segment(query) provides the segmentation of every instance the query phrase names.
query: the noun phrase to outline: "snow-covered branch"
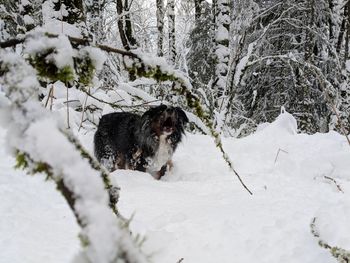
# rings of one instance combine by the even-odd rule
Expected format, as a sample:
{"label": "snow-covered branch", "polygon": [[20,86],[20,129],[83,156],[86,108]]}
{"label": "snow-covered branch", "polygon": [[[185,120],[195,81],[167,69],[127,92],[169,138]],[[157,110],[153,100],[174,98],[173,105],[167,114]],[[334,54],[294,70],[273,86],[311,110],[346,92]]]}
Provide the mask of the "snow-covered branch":
{"label": "snow-covered branch", "polygon": [[81,238],[83,246],[82,252],[76,257],[75,262],[117,262],[121,260],[128,262],[147,262],[146,258],[132,239],[128,230],[122,227],[122,222],[114,213],[118,213],[115,206],[118,196],[118,189],[110,183],[108,174],[97,162],[64,127],[60,120],[50,112],[44,109],[37,99],[40,85],[37,79],[37,71],[20,56],[14,53],[1,50],[0,55],[2,59],[0,66],[0,85],[11,103],[1,108],[1,116],[5,116],[2,122],[7,123],[7,143],[17,157],[17,165],[24,168],[33,173],[45,173],[56,182],[57,187],[61,192],[71,207],[77,219],[78,224],[82,227]]}

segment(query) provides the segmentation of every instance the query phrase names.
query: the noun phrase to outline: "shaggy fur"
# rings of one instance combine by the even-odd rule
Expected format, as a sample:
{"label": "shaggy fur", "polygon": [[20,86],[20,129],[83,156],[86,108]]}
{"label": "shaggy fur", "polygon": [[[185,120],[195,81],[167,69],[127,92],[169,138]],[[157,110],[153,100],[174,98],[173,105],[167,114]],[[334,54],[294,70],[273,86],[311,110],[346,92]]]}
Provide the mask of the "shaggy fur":
{"label": "shaggy fur", "polygon": [[95,155],[99,162],[105,166],[108,170],[112,171],[116,169],[129,169],[149,172],[157,179],[164,175],[168,166],[172,167],[171,158],[178,144],[181,140],[184,132],[184,127],[188,120],[185,112],[178,107],[173,107],[161,105],[150,109],[141,116],[128,112],[113,113],[102,116],[97,130],[94,137],[94,141]]}

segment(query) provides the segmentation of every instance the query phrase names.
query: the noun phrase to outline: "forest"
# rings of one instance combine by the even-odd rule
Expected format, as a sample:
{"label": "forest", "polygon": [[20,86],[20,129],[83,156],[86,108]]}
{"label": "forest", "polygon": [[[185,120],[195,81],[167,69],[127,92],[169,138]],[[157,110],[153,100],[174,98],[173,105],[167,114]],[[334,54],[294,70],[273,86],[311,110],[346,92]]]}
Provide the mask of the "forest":
{"label": "forest", "polygon": [[[254,257],[259,262],[350,262],[350,247],[348,220],[350,208],[346,190],[350,188],[349,160],[350,102],[350,0],[58,0],[0,0],[0,121],[1,129],[0,176],[10,177],[15,171],[43,177],[38,186],[43,188],[52,183],[75,220],[73,233],[79,244],[74,250],[73,262],[184,262],[251,262]],[[131,112],[140,114],[159,104],[176,106],[184,110],[189,120],[185,140],[175,155],[175,170],[166,175],[162,186],[137,171],[118,171],[110,173],[93,157],[92,138],[102,116],[111,112]],[[145,198],[135,185],[151,196],[155,191],[166,200],[158,206],[157,214],[167,216],[166,202],[173,203],[176,213],[164,223],[168,227],[184,213],[184,221],[191,219],[198,206],[213,212],[204,225],[224,232],[227,224],[230,233],[220,238],[215,231],[200,238],[183,229],[194,227],[196,234],[201,233],[199,217],[193,224],[181,225],[183,231],[175,238],[153,234],[150,228],[144,228],[151,217],[137,218],[152,209],[153,200],[147,205],[141,202]],[[249,222],[245,229],[252,237],[257,232],[256,244],[249,238],[242,246],[243,234],[231,226],[236,214],[209,208],[228,201],[230,193],[235,193],[230,209],[248,209],[249,220],[243,216],[240,222]],[[262,247],[268,240],[265,231],[248,227],[259,224],[259,214],[262,224],[274,221],[287,240],[289,234],[303,228],[301,235],[291,237],[288,253],[282,254],[283,247],[275,230],[272,243],[278,248]],[[286,202],[301,215],[300,220],[280,226],[278,222],[293,221],[287,209],[280,209],[269,218],[261,209],[254,215],[254,207],[275,208],[284,193],[282,187],[292,196]],[[198,193],[187,213],[179,203],[185,203],[178,194],[184,190]],[[174,249],[164,247],[165,254],[151,256],[163,239],[175,244]],[[234,249],[215,249],[222,241],[232,242],[234,236],[238,236]],[[216,226],[211,226],[213,214],[226,219]],[[268,185],[275,189],[276,197],[267,197]],[[203,196],[211,194],[223,199],[198,200]],[[44,261],[44,257],[36,257],[30,252],[31,262]],[[26,254],[13,248],[9,257]],[[205,256],[206,245],[213,251],[213,258]],[[300,255],[310,250],[314,251],[307,258]],[[297,243],[306,250],[299,254]],[[7,246],[4,240],[0,245],[0,251]],[[206,239],[211,239],[211,245],[201,243]],[[185,246],[175,243],[183,238]],[[278,174],[284,179],[275,179],[274,174]],[[186,251],[187,244],[195,252]],[[17,262],[27,262],[20,256]],[[0,208],[1,213],[7,213],[5,208]],[[167,189],[175,192],[168,196]],[[66,262],[58,257],[56,262]]]}

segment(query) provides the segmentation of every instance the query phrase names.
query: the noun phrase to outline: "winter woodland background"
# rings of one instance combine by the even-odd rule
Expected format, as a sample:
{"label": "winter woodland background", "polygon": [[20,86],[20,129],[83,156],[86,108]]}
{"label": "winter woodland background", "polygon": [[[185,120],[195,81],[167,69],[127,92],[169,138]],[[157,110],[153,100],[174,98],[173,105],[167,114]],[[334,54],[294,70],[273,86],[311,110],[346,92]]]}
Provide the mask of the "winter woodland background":
{"label": "winter woodland background", "polygon": [[[162,103],[180,106],[186,111],[190,119],[189,132],[206,134],[214,138],[219,155],[213,158],[225,160],[221,165],[231,167],[232,178],[236,172],[231,160],[235,155],[227,154],[221,138],[250,136],[278,118],[274,127],[285,124],[295,133],[309,134],[335,132],[336,140],[345,144],[350,128],[350,66],[349,53],[350,21],[350,0],[265,0],[214,0],[210,2],[201,0],[18,0],[0,0],[0,121],[7,130],[6,149],[16,157],[16,166],[34,174],[43,173],[54,182],[73,212],[80,228],[81,252],[74,258],[75,262],[146,262],[153,259],[142,250],[143,239],[129,228],[130,223],[117,209],[120,189],[109,173],[96,162],[84,145],[84,135],[93,133],[101,115],[114,111],[131,111],[141,113],[150,106]],[[349,262],[349,251],[320,240],[319,245],[329,251],[340,262]],[[319,239],[317,220],[310,217],[312,236]],[[277,134],[266,132],[264,140]],[[336,180],[326,175],[336,185]],[[220,262],[232,262],[226,258]]]}

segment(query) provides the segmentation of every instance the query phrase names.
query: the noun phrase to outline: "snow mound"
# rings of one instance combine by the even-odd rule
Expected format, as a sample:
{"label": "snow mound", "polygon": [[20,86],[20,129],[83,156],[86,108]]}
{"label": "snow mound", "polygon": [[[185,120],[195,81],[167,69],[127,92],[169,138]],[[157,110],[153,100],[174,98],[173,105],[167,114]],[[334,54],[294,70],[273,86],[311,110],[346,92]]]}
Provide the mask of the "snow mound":
{"label": "snow mound", "polygon": [[258,131],[265,133],[272,134],[277,134],[275,133],[282,134],[286,134],[293,135],[297,134],[297,122],[293,115],[287,112],[283,109],[282,109],[281,113],[276,119],[276,120],[269,124],[264,124],[260,125]]}

